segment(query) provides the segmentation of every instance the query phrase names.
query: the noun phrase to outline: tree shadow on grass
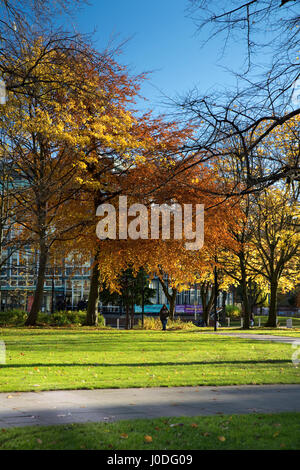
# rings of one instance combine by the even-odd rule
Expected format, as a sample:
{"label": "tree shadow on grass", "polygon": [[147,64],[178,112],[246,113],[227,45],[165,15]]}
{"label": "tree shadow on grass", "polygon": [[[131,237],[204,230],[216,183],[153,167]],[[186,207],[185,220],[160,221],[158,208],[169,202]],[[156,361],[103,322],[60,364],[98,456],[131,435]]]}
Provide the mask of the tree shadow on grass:
{"label": "tree shadow on grass", "polygon": [[[22,337],[22,339],[11,340],[6,338],[3,335],[3,339],[7,345],[18,346],[18,347],[25,346],[32,348],[32,347],[45,346],[64,346],[71,345],[72,347],[77,344],[81,346],[85,345],[88,346],[95,345],[100,346],[109,344],[114,347],[116,345],[120,347],[120,342],[113,342],[111,337],[92,338],[52,338],[54,339],[45,338],[45,340],[39,338],[37,341],[30,342]],[[258,340],[250,337],[242,338],[237,336],[221,335],[217,335],[218,344],[230,344],[234,343],[247,344],[253,344],[257,345],[262,344],[274,344],[274,340]],[[174,344],[177,348],[179,343],[193,343],[195,346],[198,345],[206,344],[216,339],[216,336],[210,335],[204,338],[200,336],[196,338],[186,339],[182,340],[181,338],[175,339],[168,337],[165,344],[170,345]],[[161,338],[152,338],[145,338],[137,340],[136,346],[137,350],[142,345],[153,344],[157,343],[162,350]],[[133,339],[129,337],[125,339],[123,336],[121,343],[124,344],[130,343],[129,344],[133,345]],[[277,344],[285,344],[280,342]]]}
{"label": "tree shadow on grass", "polygon": [[223,365],[242,365],[246,366],[249,365],[270,364],[274,365],[279,364],[286,364],[292,362],[288,359],[276,359],[274,360],[270,359],[268,360],[245,360],[223,361],[202,361],[180,362],[156,362],[148,363],[150,362],[142,363],[41,363],[19,364],[6,364],[0,365],[0,368],[6,369],[13,368],[21,368],[44,367],[105,367],[152,367],[189,366],[199,365],[200,366]]}

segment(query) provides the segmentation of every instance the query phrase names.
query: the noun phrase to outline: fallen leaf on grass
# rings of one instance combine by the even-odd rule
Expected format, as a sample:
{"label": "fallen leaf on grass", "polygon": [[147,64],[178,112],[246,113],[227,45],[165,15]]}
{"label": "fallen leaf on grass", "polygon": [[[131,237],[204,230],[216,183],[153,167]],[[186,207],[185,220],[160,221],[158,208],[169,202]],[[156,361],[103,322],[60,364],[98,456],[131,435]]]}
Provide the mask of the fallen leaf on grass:
{"label": "fallen leaf on grass", "polygon": [[152,442],[153,440],[151,436],[149,435],[145,435],[144,437],[144,441],[148,443]]}
{"label": "fallen leaf on grass", "polygon": [[124,433],[123,433],[119,436],[123,439],[127,439],[128,438],[128,434]]}
{"label": "fallen leaf on grass", "polygon": [[273,434],[273,437],[277,437],[279,434],[279,432],[277,432]]}
{"label": "fallen leaf on grass", "polygon": [[207,432],[203,433],[204,438],[205,437],[207,437],[211,434]]}
{"label": "fallen leaf on grass", "polygon": [[191,427],[196,428],[198,427],[198,424],[194,423],[193,424],[192,422]]}
{"label": "fallen leaf on grass", "polygon": [[227,439],[223,436],[218,436],[218,440],[222,442],[223,442]]}

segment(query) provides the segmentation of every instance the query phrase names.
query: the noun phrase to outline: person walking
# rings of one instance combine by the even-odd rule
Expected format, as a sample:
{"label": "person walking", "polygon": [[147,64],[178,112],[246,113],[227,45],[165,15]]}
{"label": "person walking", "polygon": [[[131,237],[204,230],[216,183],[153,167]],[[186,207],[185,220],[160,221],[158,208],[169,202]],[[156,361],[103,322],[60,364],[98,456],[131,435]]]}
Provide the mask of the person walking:
{"label": "person walking", "polygon": [[160,318],[162,325],[162,330],[165,331],[169,315],[169,311],[166,305],[164,303],[160,311]]}

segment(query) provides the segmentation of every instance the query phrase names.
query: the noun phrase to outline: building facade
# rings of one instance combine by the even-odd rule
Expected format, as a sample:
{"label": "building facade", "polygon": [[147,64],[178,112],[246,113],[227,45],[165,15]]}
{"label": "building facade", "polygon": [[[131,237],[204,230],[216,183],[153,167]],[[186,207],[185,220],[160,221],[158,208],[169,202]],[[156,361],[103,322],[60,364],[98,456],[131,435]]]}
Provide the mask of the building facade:
{"label": "building facade", "polygon": [[[72,310],[78,309],[79,302],[87,302],[90,283],[91,263],[85,263],[81,266],[77,266],[67,260],[63,260],[60,265],[48,266],[46,271],[43,300],[41,309],[45,312],[50,312],[63,309]],[[37,255],[28,248],[12,253],[8,259],[6,264],[2,267],[0,275],[0,311],[16,308],[20,308],[25,311],[29,311],[32,303],[37,275],[38,264]],[[200,288],[196,285],[188,290],[183,291],[177,294],[176,305],[201,305]],[[155,291],[152,301],[153,304],[167,304],[168,302],[158,279],[154,278],[150,283],[150,287]],[[232,303],[231,294],[229,293],[226,303]],[[218,297],[218,306],[221,306],[221,296]]]}

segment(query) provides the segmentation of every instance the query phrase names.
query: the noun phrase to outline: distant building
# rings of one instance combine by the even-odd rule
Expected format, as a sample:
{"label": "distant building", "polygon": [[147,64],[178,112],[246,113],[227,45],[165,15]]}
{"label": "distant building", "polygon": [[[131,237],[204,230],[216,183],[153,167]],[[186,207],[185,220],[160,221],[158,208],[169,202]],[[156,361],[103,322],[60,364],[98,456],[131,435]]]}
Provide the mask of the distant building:
{"label": "distant building", "polygon": [[[80,301],[81,308],[88,298],[90,281],[90,263],[86,263],[82,266],[77,266],[65,260],[60,267],[47,266],[46,271],[43,300],[41,310],[47,312],[51,312],[53,303],[53,310],[72,309],[77,309]],[[32,252],[29,247],[23,248],[22,252],[14,252],[9,258],[7,262],[2,268],[0,274],[0,302],[1,310],[5,310],[15,308],[21,308],[29,312],[32,303],[37,275],[38,261],[37,253]],[[177,294],[176,305],[201,305],[200,290],[196,285],[193,287]],[[153,304],[167,304],[168,302],[157,277],[148,283],[155,291],[152,301]],[[226,303],[232,303],[232,294],[228,294]],[[221,307],[221,296],[218,297],[218,307]]]}
{"label": "distant building", "polygon": [[[41,310],[49,312],[52,310],[52,301],[54,309],[76,309],[81,299],[87,300],[89,291],[90,273],[90,265],[76,266],[68,262],[64,262],[62,267],[55,267],[47,266],[46,271],[43,300]],[[1,270],[0,279],[0,300],[1,310],[5,310],[13,308],[20,308],[29,311],[33,299],[38,265],[36,253],[33,262],[26,262],[26,258],[32,259],[32,254],[31,250],[27,249],[28,254],[17,252],[13,253]]]}

